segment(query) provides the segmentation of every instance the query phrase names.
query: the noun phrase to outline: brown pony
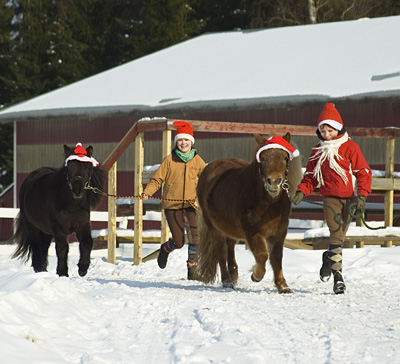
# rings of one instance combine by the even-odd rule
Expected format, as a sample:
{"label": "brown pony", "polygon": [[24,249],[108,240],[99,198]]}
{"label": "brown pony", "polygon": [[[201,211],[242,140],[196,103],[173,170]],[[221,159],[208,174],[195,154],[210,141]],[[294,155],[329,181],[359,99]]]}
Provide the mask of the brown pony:
{"label": "brown pony", "polygon": [[[235,257],[235,244],[240,240],[245,241],[255,257],[256,263],[253,268],[251,277],[253,281],[258,282],[262,280],[266,270],[265,266],[268,256],[274,273],[274,280],[279,293],[291,293],[290,289],[285,280],[282,270],[283,247],[288,228],[289,218],[291,207],[289,196],[293,196],[302,177],[301,162],[300,156],[290,159],[289,152],[275,145],[267,149],[263,148],[268,139],[255,133],[255,138],[258,144],[257,149],[257,157],[250,163],[240,159],[218,159],[208,164],[199,178],[197,190],[200,207],[199,215],[200,243],[197,255],[198,262],[196,276],[197,280],[207,283],[215,282],[219,262],[223,287],[234,287],[238,279],[238,267]],[[282,138],[289,143],[291,138],[289,132]]]}

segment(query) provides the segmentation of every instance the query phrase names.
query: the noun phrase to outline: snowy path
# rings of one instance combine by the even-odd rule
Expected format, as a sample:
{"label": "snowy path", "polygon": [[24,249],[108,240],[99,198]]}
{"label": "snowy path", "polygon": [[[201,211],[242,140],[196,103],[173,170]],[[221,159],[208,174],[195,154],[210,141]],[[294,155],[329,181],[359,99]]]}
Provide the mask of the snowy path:
{"label": "snowy path", "polygon": [[74,247],[70,255],[70,278],[58,278],[55,274],[55,258],[51,257],[49,273],[34,274],[29,266],[19,261],[11,261],[4,247],[0,247],[0,351],[10,353],[0,359],[0,363],[52,363],[118,364],[127,363],[244,363],[393,363],[399,361],[400,347],[400,294],[398,284],[400,268],[400,247],[387,248],[371,247],[344,251],[345,276],[348,290],[344,296],[334,296],[331,282],[324,284],[318,280],[321,251],[284,250],[284,272],[294,294],[279,295],[272,282],[272,273],[269,266],[264,280],[258,284],[252,282],[248,272],[253,263],[252,255],[240,245],[237,249],[240,279],[237,290],[223,290],[218,282],[209,286],[186,280],[185,251],[174,252],[166,269],[159,270],[154,260],[137,267],[132,266],[130,259],[120,259],[115,266],[104,262],[105,252],[94,252],[88,276],[83,278],[78,277],[75,267],[78,258]]}

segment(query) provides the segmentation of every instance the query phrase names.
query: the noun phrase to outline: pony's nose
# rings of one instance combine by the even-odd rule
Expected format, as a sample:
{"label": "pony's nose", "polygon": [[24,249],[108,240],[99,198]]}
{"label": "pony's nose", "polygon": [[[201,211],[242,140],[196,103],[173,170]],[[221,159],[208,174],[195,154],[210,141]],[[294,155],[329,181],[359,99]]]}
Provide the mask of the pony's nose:
{"label": "pony's nose", "polygon": [[83,177],[79,176],[75,177],[74,177],[69,184],[74,198],[80,198],[83,196],[84,192],[85,181]]}
{"label": "pony's nose", "polygon": [[283,180],[282,179],[281,177],[276,177],[278,178],[267,178],[267,184],[271,186],[279,186],[281,185]]}

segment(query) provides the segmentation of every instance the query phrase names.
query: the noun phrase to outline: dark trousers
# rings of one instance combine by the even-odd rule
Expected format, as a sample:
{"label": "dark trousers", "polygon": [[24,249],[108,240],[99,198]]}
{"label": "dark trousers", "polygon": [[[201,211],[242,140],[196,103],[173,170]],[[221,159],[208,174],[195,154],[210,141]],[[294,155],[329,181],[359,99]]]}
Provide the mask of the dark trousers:
{"label": "dark trousers", "polygon": [[185,242],[184,234],[185,226],[188,236],[189,244],[199,245],[199,235],[197,226],[196,211],[193,207],[189,207],[182,209],[164,209],[165,214],[172,236],[171,248],[176,249],[181,249]]}

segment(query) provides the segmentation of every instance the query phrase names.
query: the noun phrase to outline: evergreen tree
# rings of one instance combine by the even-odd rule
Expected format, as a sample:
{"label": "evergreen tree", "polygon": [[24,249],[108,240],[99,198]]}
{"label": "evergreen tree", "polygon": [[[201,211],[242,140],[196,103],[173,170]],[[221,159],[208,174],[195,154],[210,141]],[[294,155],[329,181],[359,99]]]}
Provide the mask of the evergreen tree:
{"label": "evergreen tree", "polygon": [[200,33],[224,31],[230,31],[238,29],[249,29],[251,22],[251,9],[255,6],[258,1],[244,0],[194,0],[190,2],[195,13],[195,16],[201,25]]}
{"label": "evergreen tree", "polygon": [[12,8],[3,3],[0,9],[0,108],[4,107],[4,106],[13,102],[15,95],[15,90],[16,86],[11,77],[12,72],[11,70],[13,62],[12,52],[13,48],[12,43],[11,23],[14,14]]}

